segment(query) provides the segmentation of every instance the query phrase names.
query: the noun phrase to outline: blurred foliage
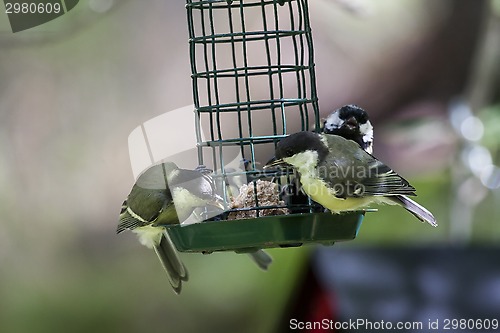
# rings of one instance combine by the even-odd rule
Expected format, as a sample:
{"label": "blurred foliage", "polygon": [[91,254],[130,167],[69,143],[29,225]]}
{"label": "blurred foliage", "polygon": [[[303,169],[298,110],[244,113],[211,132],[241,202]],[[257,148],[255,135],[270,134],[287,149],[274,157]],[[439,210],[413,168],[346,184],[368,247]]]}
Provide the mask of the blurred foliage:
{"label": "blurred foliage", "polygon": [[[497,154],[499,153],[500,147],[500,105],[493,105],[483,109],[479,112],[478,116],[484,124],[484,135],[481,140],[481,143],[485,145],[492,153]],[[498,154],[497,156],[497,162],[500,162],[498,159]]]}
{"label": "blurred foliage", "polygon": [[1,332],[57,332],[69,330],[76,332],[107,332],[111,331],[132,332],[148,331],[153,332],[216,332],[231,331],[237,326],[241,332],[272,331],[276,318],[281,316],[287,297],[270,297],[270,295],[290,295],[305,264],[307,249],[270,250],[274,258],[273,268],[268,272],[259,271],[247,256],[231,253],[218,253],[206,256],[200,255],[182,255],[191,275],[180,297],[174,295],[154,254],[138,244],[118,254],[112,250],[115,260],[109,260],[109,253],[104,254],[90,248],[87,253],[67,253],[59,257],[57,267],[45,267],[43,277],[38,274],[19,275],[12,271],[2,273],[0,328]]}

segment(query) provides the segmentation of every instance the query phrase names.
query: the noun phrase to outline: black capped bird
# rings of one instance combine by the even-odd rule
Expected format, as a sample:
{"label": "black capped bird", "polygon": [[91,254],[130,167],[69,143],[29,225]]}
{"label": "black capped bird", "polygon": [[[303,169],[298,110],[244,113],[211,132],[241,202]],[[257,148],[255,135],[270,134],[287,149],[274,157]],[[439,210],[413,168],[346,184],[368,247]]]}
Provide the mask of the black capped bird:
{"label": "black capped bird", "polygon": [[322,134],[304,131],[296,133],[282,139],[277,145],[275,153],[275,160],[265,167],[289,165],[299,171],[302,188],[313,200],[335,213],[358,210],[369,206],[375,203],[398,204],[406,209],[420,220],[428,223],[433,226],[437,226],[434,216],[423,207],[413,202],[409,203],[407,197],[416,195],[415,188],[399,175],[386,165],[365,151],[355,142],[338,135]]}
{"label": "black capped bird", "polygon": [[365,110],[356,105],[350,104],[341,107],[337,109],[327,117],[323,123],[322,131],[326,134],[331,134],[338,135],[350,140],[357,142],[361,148],[371,154],[373,153],[373,127]]}
{"label": "black capped bird", "polygon": [[128,229],[137,234],[141,243],[147,247],[154,249],[167,273],[171,285],[177,295],[182,290],[182,281],[188,281],[188,273],[166,231],[165,226],[181,223],[189,217],[197,207],[213,206],[220,210],[224,209],[223,200],[215,191],[215,187],[212,177],[206,172],[181,169],[171,162],[164,162],[150,167],[139,176],[130,193],[122,205],[117,232],[118,233]]}
{"label": "black capped bird", "polygon": [[[358,106],[354,105],[346,105],[336,110],[325,120],[323,129],[324,133],[338,135],[356,142],[363,149],[371,155],[373,151],[374,131],[367,112]],[[435,222],[435,217],[426,208],[420,205],[406,196],[400,195],[394,198],[404,207],[416,217],[423,222],[429,222],[432,226]]]}

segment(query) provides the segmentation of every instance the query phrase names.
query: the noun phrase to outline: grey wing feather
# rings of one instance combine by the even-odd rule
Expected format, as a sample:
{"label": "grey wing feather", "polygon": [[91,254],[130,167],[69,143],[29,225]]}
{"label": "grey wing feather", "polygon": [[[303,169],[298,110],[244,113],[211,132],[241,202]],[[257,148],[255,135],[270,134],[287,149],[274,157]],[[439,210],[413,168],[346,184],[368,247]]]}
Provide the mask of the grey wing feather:
{"label": "grey wing feather", "polygon": [[435,227],[439,226],[433,214],[424,207],[412,200],[404,196],[397,195],[399,196],[394,196],[390,197],[390,199],[400,205],[413,215],[422,222],[426,222]]}
{"label": "grey wing feather", "polygon": [[143,223],[135,218],[134,218],[127,212],[126,212],[120,215],[120,221],[116,229],[117,235],[125,230],[132,230],[143,225]]}
{"label": "grey wing feather", "polygon": [[327,172],[334,177],[327,177],[329,186],[333,188],[337,185],[342,185],[341,188],[345,190],[337,195],[340,197],[373,195],[371,196],[386,195],[415,195],[415,189],[403,178],[386,165],[359,147],[359,145],[353,141],[334,135],[325,135],[327,139],[330,150],[329,156],[318,165],[320,172]]}
{"label": "grey wing feather", "polygon": [[370,165],[367,176],[361,183],[364,187],[364,193],[371,195],[415,195],[415,188],[409,184],[409,182],[387,166],[374,158],[371,165]]}

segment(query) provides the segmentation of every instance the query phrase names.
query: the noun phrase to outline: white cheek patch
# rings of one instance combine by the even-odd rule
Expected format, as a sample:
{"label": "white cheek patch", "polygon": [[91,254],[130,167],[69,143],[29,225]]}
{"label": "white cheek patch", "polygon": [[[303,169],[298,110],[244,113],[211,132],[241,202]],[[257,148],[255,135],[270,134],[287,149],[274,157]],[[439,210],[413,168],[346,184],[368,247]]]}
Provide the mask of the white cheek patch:
{"label": "white cheek patch", "polygon": [[324,125],[324,128],[331,131],[332,130],[340,128],[344,121],[339,118],[338,112],[334,112],[326,118]]}
{"label": "white cheek patch", "polygon": [[363,134],[363,142],[367,143],[370,151],[368,151],[368,153],[372,153],[373,133],[373,127],[370,122],[371,121],[368,121],[364,124],[360,125],[360,133]]}

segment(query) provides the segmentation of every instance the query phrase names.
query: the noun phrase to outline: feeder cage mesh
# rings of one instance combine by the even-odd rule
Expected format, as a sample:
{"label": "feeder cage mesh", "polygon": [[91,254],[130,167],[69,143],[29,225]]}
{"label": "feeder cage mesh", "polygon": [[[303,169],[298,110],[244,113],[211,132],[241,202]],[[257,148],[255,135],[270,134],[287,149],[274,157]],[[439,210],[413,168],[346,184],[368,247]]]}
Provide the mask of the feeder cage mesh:
{"label": "feeder cage mesh", "polygon": [[[212,0],[198,1],[186,0],[192,81],[199,163],[211,167],[223,190],[227,202],[236,195],[228,190],[230,184],[245,184],[270,175],[263,175],[262,167],[273,155],[276,144],[282,137],[297,131],[319,128],[319,113],[316,90],[312,39],[307,0]],[[263,208],[256,197],[256,217]],[[274,177],[279,180],[281,187],[286,177]]]}

